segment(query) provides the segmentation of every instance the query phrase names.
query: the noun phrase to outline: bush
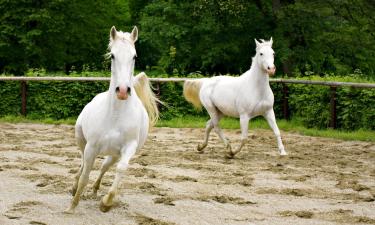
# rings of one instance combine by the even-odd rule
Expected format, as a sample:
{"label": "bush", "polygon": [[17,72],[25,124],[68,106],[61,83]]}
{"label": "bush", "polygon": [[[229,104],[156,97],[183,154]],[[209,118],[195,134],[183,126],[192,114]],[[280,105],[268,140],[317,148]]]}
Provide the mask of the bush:
{"label": "bush", "polygon": [[[49,118],[58,119],[72,118],[77,117],[83,108],[95,95],[108,89],[108,82],[28,82],[27,112],[29,117],[37,119]],[[307,127],[328,128],[330,117],[330,88],[325,86],[313,85],[288,84],[289,90],[289,109],[292,118],[299,118]],[[337,87],[337,124],[338,128],[349,130],[364,129],[375,130],[375,89],[364,89],[344,87]],[[161,100],[166,103],[166,106],[160,106],[161,118],[167,120],[188,115],[208,117],[205,110],[197,111],[189,103],[185,101],[182,95],[182,83],[161,83],[159,84],[153,83],[155,90]],[[9,81],[5,82],[0,82],[0,116],[11,115],[18,115],[21,107],[20,86],[19,82]],[[275,98],[274,110],[277,118],[283,118],[282,107],[283,98],[282,85],[277,83],[271,83]],[[355,82],[364,81],[352,78],[333,77],[329,80],[342,81],[350,81]],[[318,80],[323,78],[315,77],[309,77],[309,79]],[[298,79],[307,79],[305,76]]]}
{"label": "bush", "polygon": [[[368,129],[375,130],[375,109],[372,107],[375,103],[375,89],[341,87],[337,87],[336,91],[337,111],[337,127],[345,130]],[[305,126],[309,127],[324,128],[328,128],[330,117],[330,88],[326,86],[312,85],[301,85],[288,85],[289,89],[289,104],[292,117],[296,117],[301,119]],[[328,78],[323,78],[315,76],[310,77],[303,77],[298,79],[311,80],[317,80],[351,82],[363,82],[364,80],[350,76],[342,77],[333,76]]]}

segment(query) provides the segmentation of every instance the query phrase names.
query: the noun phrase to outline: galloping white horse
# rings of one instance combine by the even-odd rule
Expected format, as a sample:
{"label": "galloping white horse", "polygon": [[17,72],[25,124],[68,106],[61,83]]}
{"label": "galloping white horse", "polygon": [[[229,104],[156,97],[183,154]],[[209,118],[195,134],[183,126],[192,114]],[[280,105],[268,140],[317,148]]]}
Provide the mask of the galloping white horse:
{"label": "galloping white horse", "polygon": [[105,212],[109,210],[113,204],[113,200],[118,191],[119,183],[129,165],[129,161],[136,151],[144,145],[148,134],[149,124],[153,125],[158,118],[157,99],[151,90],[149,81],[146,75],[142,73],[134,77],[133,73],[136,55],[135,44],[138,37],[138,31],[136,27],[129,33],[117,32],[113,26],[110,32],[110,41],[109,45],[111,60],[111,78],[109,90],[106,92],[98,94],[92,101],[85,106],[77,120],[75,128],[75,135],[81,151],[82,159],[81,165],[79,170],[75,177],[75,183],[72,190],[74,196],[70,206],[65,212],[72,213],[77,205],[84,188],[88,182],[90,172],[92,168],[96,156],[100,154],[107,156],[103,162],[100,174],[93,187],[95,196],[100,185],[101,180],[104,174],[114,163],[118,162],[114,181],[109,191],[102,199],[100,207],[101,211]]}
{"label": "galloping white horse", "polygon": [[[250,119],[260,115],[264,116],[276,136],[280,155],[286,155],[278,127],[276,123],[274,111],[273,110],[274,96],[269,84],[269,75],[274,75],[276,69],[274,65],[274,52],[272,48],[273,41],[271,37],[270,41],[261,40],[262,44],[255,39],[256,47],[256,54],[253,58],[251,68],[239,77],[221,76],[193,80],[189,80],[184,83],[184,95],[187,101],[191,102],[195,107],[199,108],[203,105],[206,109],[211,119],[207,122],[204,142],[197,147],[198,151],[202,151],[207,145],[210,132],[213,128],[225,145],[228,151],[226,155],[229,159],[239,152],[246,142],[248,135],[248,124]],[[219,121],[225,115],[240,118],[241,134],[241,143],[236,150],[232,150],[230,143],[224,136],[219,126]]]}

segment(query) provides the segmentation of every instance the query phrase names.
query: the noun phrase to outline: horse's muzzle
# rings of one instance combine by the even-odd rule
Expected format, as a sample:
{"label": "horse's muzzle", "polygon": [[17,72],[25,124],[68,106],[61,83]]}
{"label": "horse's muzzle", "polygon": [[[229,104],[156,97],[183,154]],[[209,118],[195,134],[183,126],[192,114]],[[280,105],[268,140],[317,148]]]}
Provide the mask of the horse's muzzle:
{"label": "horse's muzzle", "polygon": [[118,86],[115,91],[118,99],[121,100],[127,100],[128,96],[132,95],[131,94],[131,89],[129,87],[123,86]]}
{"label": "horse's muzzle", "polygon": [[269,76],[273,76],[275,73],[276,69],[275,65],[274,67],[270,68],[272,67],[268,67],[266,70],[266,71]]}

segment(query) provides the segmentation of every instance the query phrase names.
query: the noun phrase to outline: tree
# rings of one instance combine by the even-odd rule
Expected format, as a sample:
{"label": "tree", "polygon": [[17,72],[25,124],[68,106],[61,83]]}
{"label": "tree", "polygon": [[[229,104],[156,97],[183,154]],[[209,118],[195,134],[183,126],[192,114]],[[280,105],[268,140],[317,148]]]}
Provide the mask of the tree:
{"label": "tree", "polygon": [[82,69],[84,64],[98,69],[102,68],[103,55],[106,50],[109,30],[112,25],[123,25],[127,24],[128,15],[122,6],[125,2],[108,0],[100,1],[94,1],[84,0],[80,1],[68,0],[64,1],[60,0],[42,0],[30,1],[24,0],[16,1],[0,0],[0,30],[2,31],[0,35],[0,72],[6,72],[21,75],[29,68],[39,68],[43,67],[49,70],[65,70],[68,74],[73,66],[78,70]]}

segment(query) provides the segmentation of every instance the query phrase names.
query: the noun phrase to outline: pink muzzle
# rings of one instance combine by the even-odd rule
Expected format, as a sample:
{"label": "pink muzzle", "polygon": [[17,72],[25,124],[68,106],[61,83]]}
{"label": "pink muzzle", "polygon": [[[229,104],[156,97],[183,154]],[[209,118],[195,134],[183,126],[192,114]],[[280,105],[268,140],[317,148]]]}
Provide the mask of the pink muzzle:
{"label": "pink muzzle", "polygon": [[269,66],[266,71],[267,72],[269,76],[273,76],[275,74],[276,68],[275,66],[271,68]]}
{"label": "pink muzzle", "polygon": [[130,92],[129,88],[125,86],[118,86],[116,89],[116,94],[118,99],[121,100],[127,100],[128,96],[129,96]]}

